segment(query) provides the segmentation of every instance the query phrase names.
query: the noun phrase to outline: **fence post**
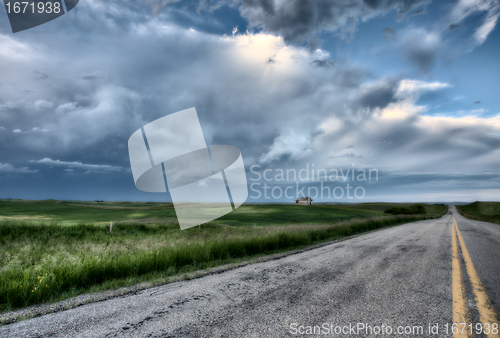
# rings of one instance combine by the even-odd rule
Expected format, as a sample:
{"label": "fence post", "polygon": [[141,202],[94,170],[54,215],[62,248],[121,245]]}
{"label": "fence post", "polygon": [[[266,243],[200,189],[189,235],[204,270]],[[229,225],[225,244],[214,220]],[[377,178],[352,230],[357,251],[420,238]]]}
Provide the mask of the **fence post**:
{"label": "fence post", "polygon": [[111,221],[110,224],[110,232],[111,234],[113,223],[113,221]]}

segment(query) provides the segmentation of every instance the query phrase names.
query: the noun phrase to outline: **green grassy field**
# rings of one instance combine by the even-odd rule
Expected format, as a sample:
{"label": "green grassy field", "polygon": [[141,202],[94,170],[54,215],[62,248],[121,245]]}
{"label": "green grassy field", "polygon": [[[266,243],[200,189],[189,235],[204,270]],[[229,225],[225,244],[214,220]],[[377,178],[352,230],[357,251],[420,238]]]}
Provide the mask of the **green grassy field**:
{"label": "green grassy field", "polygon": [[460,213],[466,217],[478,220],[490,222],[500,224],[500,202],[475,202],[467,205],[457,206]]}
{"label": "green grassy field", "polygon": [[0,219],[31,220],[47,222],[56,222],[60,224],[97,223],[126,220],[138,220],[142,219],[155,220],[167,220],[176,221],[175,211],[171,203],[133,202],[110,202],[98,203],[94,202],[46,200],[44,201],[15,200],[11,201],[0,201]]}
{"label": "green grassy field", "polygon": [[[0,311],[67,298],[81,293],[111,289],[147,281],[165,282],[168,277],[207,268],[331,240],[383,227],[436,216],[446,210],[446,206],[426,205],[426,215],[389,216],[383,213],[385,209],[395,206],[409,206],[405,204],[383,204],[373,203],[350,205],[324,205],[302,206],[276,204],[244,205],[230,214],[196,228],[180,231],[172,205],[167,203],[111,202],[102,203],[69,201],[0,201]],[[109,231],[109,220],[114,220],[113,231]]]}

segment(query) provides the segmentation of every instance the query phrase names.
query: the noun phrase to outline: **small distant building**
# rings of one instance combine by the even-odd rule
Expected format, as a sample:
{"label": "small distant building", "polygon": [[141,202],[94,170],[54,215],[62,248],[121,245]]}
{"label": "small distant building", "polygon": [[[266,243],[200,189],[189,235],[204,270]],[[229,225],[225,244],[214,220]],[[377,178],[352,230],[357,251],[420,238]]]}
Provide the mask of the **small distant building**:
{"label": "small distant building", "polygon": [[295,202],[298,205],[309,205],[313,204],[311,202],[313,201],[311,197],[300,197],[296,199]]}

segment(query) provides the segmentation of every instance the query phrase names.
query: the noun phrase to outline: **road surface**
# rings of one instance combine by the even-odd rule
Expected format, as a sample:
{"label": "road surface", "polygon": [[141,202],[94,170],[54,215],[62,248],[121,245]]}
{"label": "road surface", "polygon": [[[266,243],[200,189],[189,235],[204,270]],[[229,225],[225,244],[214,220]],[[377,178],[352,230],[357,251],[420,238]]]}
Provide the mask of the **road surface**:
{"label": "road surface", "polygon": [[[462,320],[474,323],[473,330],[487,329],[487,324],[480,321],[493,320],[500,311],[500,225],[468,220],[459,215],[454,206],[440,219],[417,222],[373,232],[344,241],[276,260],[246,266],[219,274],[147,289],[136,294],[108,300],[0,327],[0,337],[256,337],[308,337],[313,336],[370,337],[452,337],[452,322]],[[499,337],[491,334],[477,337]]]}

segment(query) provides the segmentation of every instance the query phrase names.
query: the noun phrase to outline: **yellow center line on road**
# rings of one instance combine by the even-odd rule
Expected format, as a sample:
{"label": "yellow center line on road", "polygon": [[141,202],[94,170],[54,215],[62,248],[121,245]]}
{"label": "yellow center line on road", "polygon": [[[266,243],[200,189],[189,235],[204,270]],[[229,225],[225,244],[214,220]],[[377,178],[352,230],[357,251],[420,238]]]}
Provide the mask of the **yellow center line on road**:
{"label": "yellow center line on road", "polygon": [[[465,296],[465,292],[460,262],[458,242],[455,229],[456,220],[453,220],[452,227],[452,282],[453,304],[453,323],[466,323],[470,322],[468,312],[468,304],[467,299]],[[468,333],[462,333],[461,330],[453,336],[456,338],[470,337]]]}
{"label": "yellow center line on road", "polygon": [[[488,327],[491,329],[493,324],[499,324],[498,318],[485,289],[473,264],[456,221],[453,217],[454,224],[458,237],[467,272],[471,283],[473,292],[483,328]],[[488,338],[500,338],[500,333],[494,333],[490,331],[487,335]]]}

